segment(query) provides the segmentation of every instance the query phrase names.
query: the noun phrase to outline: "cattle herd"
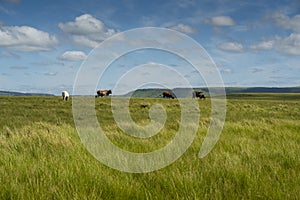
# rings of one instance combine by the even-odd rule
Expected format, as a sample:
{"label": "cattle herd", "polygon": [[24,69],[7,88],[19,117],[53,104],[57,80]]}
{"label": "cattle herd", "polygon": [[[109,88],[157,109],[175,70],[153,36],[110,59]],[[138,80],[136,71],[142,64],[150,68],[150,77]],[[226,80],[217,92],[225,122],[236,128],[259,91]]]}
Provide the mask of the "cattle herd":
{"label": "cattle herd", "polygon": [[[164,98],[173,98],[171,99],[177,98],[175,94],[169,91],[164,91],[161,96]],[[195,91],[194,91],[192,95],[193,98],[205,99],[206,98],[203,92]]]}
{"label": "cattle herd", "polygon": [[[99,97],[110,96],[108,95],[112,94],[112,90],[98,90],[97,93],[96,98]],[[158,95],[164,97],[162,98],[167,98],[172,99],[177,98],[174,93],[173,93],[169,91],[165,91],[161,94],[163,95]],[[197,98],[204,99],[206,98],[203,92],[195,91],[194,91],[192,95],[193,98]],[[68,101],[69,97],[69,93],[66,91],[62,91],[62,96],[63,100]]]}

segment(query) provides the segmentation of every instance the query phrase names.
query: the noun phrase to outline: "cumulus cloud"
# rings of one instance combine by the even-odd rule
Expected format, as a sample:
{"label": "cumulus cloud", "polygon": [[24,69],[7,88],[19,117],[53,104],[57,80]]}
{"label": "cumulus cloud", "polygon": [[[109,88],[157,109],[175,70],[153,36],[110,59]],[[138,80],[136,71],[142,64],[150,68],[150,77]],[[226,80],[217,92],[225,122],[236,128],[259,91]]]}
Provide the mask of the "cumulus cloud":
{"label": "cumulus cloud", "polygon": [[102,41],[111,36],[115,34],[116,32],[114,29],[110,29],[106,28],[105,24],[101,21],[88,14],[85,14],[75,18],[75,21],[68,22],[64,23],[59,23],[58,26],[62,31],[71,35],[73,41],[77,44],[82,46],[91,47],[95,47]]}
{"label": "cumulus cloud", "polygon": [[278,36],[272,39],[261,41],[260,43],[253,45],[250,46],[251,49],[256,50],[274,50],[285,53],[293,55],[300,55],[300,34],[293,33],[286,37],[278,37]]}
{"label": "cumulus cloud", "polygon": [[206,22],[215,26],[232,26],[236,25],[236,23],[231,17],[227,16],[217,16],[213,17],[207,20]]}
{"label": "cumulus cloud", "polygon": [[180,23],[179,24],[169,27],[171,29],[184,33],[188,34],[192,34],[197,33],[197,30],[187,25]]}
{"label": "cumulus cloud", "polygon": [[261,41],[260,43],[253,45],[250,46],[251,49],[256,50],[269,50],[273,48],[274,46],[275,41],[273,40],[263,40],[265,41]]}
{"label": "cumulus cloud", "polygon": [[290,54],[296,55],[300,55],[300,34],[296,34],[292,33],[291,35],[285,38],[279,39],[276,41],[276,45],[275,48],[280,51]]}
{"label": "cumulus cloud", "polygon": [[281,52],[292,55],[300,55],[300,14],[289,17],[281,12],[272,12],[274,13],[269,13],[265,18],[272,22],[276,25],[282,28],[287,29],[292,31],[292,33],[288,36],[284,37],[278,36],[271,38],[267,40],[265,39],[260,42],[257,44],[251,45],[250,48],[254,50],[275,50],[279,52]]}
{"label": "cumulus cloud", "polygon": [[235,42],[228,42],[220,44],[217,47],[221,50],[225,51],[236,52],[242,52],[244,48],[242,44]]}
{"label": "cumulus cloud", "polygon": [[58,43],[58,39],[54,36],[49,34],[49,33],[38,30],[32,27],[26,26],[3,26],[1,27],[0,28],[0,47],[5,47],[16,50],[21,51],[48,51],[52,49],[52,47]]}
{"label": "cumulus cloud", "polygon": [[280,12],[275,12],[268,15],[267,14],[267,19],[269,19],[276,24],[281,27],[292,30],[297,33],[300,33],[300,14],[290,17]]}
{"label": "cumulus cloud", "polygon": [[80,51],[67,51],[63,53],[60,57],[60,59],[64,60],[73,61],[80,61],[86,59],[87,55],[84,52]]}

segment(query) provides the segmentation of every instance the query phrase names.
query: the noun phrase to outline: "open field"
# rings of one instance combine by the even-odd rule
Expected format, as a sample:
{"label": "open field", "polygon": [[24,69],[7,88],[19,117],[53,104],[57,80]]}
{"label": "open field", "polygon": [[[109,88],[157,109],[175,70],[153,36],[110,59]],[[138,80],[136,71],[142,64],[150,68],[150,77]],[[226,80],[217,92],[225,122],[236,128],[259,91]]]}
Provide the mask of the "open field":
{"label": "open field", "polygon": [[[141,174],[133,174],[121,172],[110,168],[97,161],[83,146],[76,131],[72,115],[72,102],[63,102],[60,97],[0,97],[0,199],[300,199],[300,94],[233,94],[228,96],[226,121],[220,139],[212,151],[203,160],[197,157],[207,130],[210,119],[210,100],[199,100],[201,118],[196,138],[188,150],[179,159],[169,166],[154,172]],[[95,105],[99,122],[111,141],[122,148],[135,152],[148,152],[162,147],[169,142],[177,131],[180,121],[180,108],[177,100],[136,98],[131,100],[130,109],[133,119],[140,125],[149,123],[148,111],[152,104],[158,103],[162,104],[166,110],[168,117],[164,128],[156,135],[148,139],[139,139],[123,134],[114,121],[111,111],[110,98],[97,98]]]}

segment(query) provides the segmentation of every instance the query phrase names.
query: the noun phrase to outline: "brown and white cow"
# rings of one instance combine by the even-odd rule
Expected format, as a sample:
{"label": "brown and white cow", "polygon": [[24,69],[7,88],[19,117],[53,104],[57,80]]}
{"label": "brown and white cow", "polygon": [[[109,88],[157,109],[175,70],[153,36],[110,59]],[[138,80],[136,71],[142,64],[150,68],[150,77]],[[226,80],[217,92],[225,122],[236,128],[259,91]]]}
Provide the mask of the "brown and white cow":
{"label": "brown and white cow", "polygon": [[97,94],[95,97],[98,98],[96,97],[110,96],[108,95],[112,94],[112,90],[99,90],[98,89]]}
{"label": "brown and white cow", "polygon": [[168,91],[164,91],[162,95],[164,99],[165,98],[172,98],[172,99],[176,98],[174,94],[173,93]]}

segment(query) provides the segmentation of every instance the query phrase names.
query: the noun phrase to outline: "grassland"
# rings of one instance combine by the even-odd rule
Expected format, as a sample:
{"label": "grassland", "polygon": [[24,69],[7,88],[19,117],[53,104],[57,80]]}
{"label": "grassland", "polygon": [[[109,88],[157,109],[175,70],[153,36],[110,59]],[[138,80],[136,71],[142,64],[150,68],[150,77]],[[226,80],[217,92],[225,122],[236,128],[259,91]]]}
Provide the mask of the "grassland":
{"label": "grassland", "polygon": [[[228,96],[226,121],[220,139],[210,154],[201,160],[197,157],[208,128],[210,119],[210,100],[199,100],[199,105],[201,112],[201,118],[196,138],[188,150],[177,161],[165,168],[150,173],[138,174],[125,173],[110,168],[97,161],[83,146],[76,131],[72,115],[72,101],[64,102],[58,97],[0,97],[0,199],[300,199],[300,94],[236,94]],[[109,98],[97,98],[95,106],[99,122],[111,141],[122,148],[136,152],[148,152],[162,147],[170,141],[176,132],[180,122],[180,108],[177,100],[141,98],[131,100],[130,109],[132,117],[140,125],[149,123],[148,111],[152,104],[159,103],[166,109],[168,117],[164,128],[155,136],[149,139],[137,139],[122,133],[113,119]]]}

